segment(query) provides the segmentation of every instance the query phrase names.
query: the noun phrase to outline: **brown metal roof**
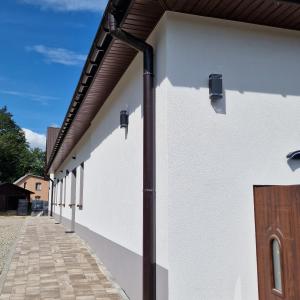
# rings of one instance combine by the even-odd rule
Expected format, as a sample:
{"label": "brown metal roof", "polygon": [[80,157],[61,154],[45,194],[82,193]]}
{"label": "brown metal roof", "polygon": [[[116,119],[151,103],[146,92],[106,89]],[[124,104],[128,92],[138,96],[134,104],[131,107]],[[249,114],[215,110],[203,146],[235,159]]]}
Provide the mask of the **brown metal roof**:
{"label": "brown metal roof", "polygon": [[80,139],[103,104],[119,80],[134,58],[137,52],[119,41],[113,39],[107,34],[106,25],[107,16],[112,4],[120,7],[121,15],[120,14],[121,27],[125,30],[144,40],[148,37],[166,10],[198,15],[265,25],[296,30],[300,29],[300,4],[287,1],[261,0],[133,0],[129,1],[115,0],[110,0],[92,47],[73,98],[52,152],[47,162],[47,170],[56,170]]}
{"label": "brown metal roof", "polygon": [[0,194],[16,193],[17,194],[34,194],[33,192],[23,188],[11,183],[0,183]]}
{"label": "brown metal roof", "polygon": [[[46,152],[46,157],[47,163],[48,163],[52,152],[57,138],[60,130],[60,128],[48,127],[47,132]],[[26,176],[29,174],[25,175]]]}
{"label": "brown metal roof", "polygon": [[25,179],[29,177],[32,177],[40,179],[47,181],[48,181],[47,179],[41,176],[28,173],[29,174],[26,174],[15,181],[12,183],[16,185],[18,184]]}

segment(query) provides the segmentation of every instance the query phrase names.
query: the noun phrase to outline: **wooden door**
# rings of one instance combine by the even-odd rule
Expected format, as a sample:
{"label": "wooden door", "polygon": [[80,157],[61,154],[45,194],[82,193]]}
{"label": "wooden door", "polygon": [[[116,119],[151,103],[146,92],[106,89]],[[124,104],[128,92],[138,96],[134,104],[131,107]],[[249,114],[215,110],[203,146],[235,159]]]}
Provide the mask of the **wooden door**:
{"label": "wooden door", "polygon": [[278,300],[282,299],[295,300],[300,300],[300,216],[300,186],[255,186],[254,191],[255,212],[256,234],[257,262],[258,275],[259,295],[259,300]]}

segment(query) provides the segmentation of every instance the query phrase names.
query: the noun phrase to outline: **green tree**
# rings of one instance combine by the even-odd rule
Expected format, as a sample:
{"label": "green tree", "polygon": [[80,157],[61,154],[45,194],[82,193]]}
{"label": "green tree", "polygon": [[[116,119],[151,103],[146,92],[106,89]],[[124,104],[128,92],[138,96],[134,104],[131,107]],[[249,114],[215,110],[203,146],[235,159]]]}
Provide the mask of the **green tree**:
{"label": "green tree", "polygon": [[34,149],[30,149],[30,155],[27,168],[28,168],[28,172],[35,175],[43,176],[45,167],[46,155],[45,151],[44,151],[39,148],[32,148]]}
{"label": "green tree", "polygon": [[39,149],[31,149],[26,141],[25,135],[21,128],[15,122],[11,113],[9,113],[6,106],[0,108],[0,182],[12,182],[22,176],[29,172],[38,175],[43,175],[43,171],[45,158],[45,153]]}
{"label": "green tree", "polygon": [[22,160],[27,154],[29,146],[26,142],[25,134],[21,129],[14,121],[11,114],[8,111],[6,106],[0,109],[0,181],[6,181],[11,182],[20,175],[21,177],[24,171],[23,167]]}

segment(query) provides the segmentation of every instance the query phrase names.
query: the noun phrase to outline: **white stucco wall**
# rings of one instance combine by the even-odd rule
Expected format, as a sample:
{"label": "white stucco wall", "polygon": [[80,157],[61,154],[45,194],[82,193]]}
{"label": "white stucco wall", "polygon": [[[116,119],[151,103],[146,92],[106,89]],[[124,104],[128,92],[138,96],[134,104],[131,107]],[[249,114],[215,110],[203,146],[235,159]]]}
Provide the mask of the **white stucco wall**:
{"label": "white stucco wall", "polygon": [[[298,85],[300,74],[299,50],[300,46],[300,34],[290,31],[173,13],[167,13],[167,99],[167,123],[169,206],[169,251],[169,300],[188,300],[258,300],[253,195],[253,185],[260,184],[300,184],[299,164],[289,166],[285,157],[287,153],[300,147],[300,91]],[[223,75],[225,99],[212,104],[208,92],[208,79],[210,73],[219,73]]]}
{"label": "white stucco wall", "polygon": [[[84,187],[83,210],[76,210],[76,222],[137,253],[141,254],[142,216],[142,120],[141,108],[142,92],[142,77],[141,60],[139,56],[124,78],[113,92],[96,117],[82,140],[70,155],[70,156],[60,168],[61,169],[70,171],[84,162]],[[128,109],[130,113],[128,134],[125,138],[125,130],[119,128],[119,116],[122,109]],[[71,211],[68,206],[70,202],[70,174],[67,179],[66,206],[63,210],[63,216],[70,219]],[[76,155],[76,160],[72,159],[71,155]]]}
{"label": "white stucco wall", "polygon": [[[69,156],[56,172],[56,177],[60,179],[64,176],[67,169],[70,173],[84,161],[84,177],[83,210],[76,209],[76,222],[86,227],[113,242],[141,256],[142,252],[142,211],[143,197],[142,188],[143,172],[142,168],[143,140],[143,114],[142,110],[143,94],[143,57],[139,53],[125,73],[91,124],[88,130]],[[167,100],[165,91],[168,84],[164,84],[166,51],[165,36],[165,23],[163,19],[150,37],[149,41],[155,48],[155,75],[159,83],[156,92],[156,104],[157,140],[156,144],[157,150],[157,182],[156,186],[157,208],[157,263],[164,268],[167,268],[167,221],[167,178],[166,105]],[[120,111],[126,109],[129,113],[129,124],[127,136],[119,123]],[[67,206],[70,202],[70,181],[68,177],[66,192],[67,196],[66,205],[62,210],[63,217],[71,219],[71,209]],[[77,168],[77,188],[79,180],[79,173]],[[76,198],[80,195],[77,189]],[[56,208],[56,214],[60,209]],[[71,158],[76,155],[76,159]]]}
{"label": "white stucco wall", "polygon": [[[253,199],[253,184],[297,184],[300,180],[299,167],[296,163],[289,165],[285,159],[286,153],[299,148],[300,134],[300,98],[297,83],[300,73],[298,51],[300,44],[299,33],[278,29],[174,13],[166,13],[148,41],[155,46],[156,104],[156,165],[157,215],[157,263],[169,271],[169,300],[212,300],[258,300]],[[67,168],[70,172],[85,161],[84,174],[83,210],[76,209],[76,222],[137,254],[142,255],[142,56],[138,55],[120,81],[82,139],[56,173],[56,178],[62,178]],[[210,73],[222,73],[225,95],[223,99],[212,104],[208,96],[208,78]],[[119,128],[119,112],[125,108],[129,111],[129,130],[126,138],[124,130]],[[64,217],[71,219],[70,199],[67,195],[66,207],[62,209]],[[70,194],[70,179],[67,183],[67,194]],[[77,172],[77,187],[80,178]]]}

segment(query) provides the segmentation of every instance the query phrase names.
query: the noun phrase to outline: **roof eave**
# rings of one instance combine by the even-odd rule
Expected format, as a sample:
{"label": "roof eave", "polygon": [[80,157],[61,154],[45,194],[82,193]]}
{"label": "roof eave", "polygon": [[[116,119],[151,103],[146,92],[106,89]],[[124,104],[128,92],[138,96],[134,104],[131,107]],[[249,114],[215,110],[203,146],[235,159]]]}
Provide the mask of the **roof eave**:
{"label": "roof eave", "polygon": [[107,5],[97,32],[88,56],[86,61],[78,83],[63,122],[59,132],[49,160],[46,166],[46,174],[49,174],[50,169],[53,162],[58,152],[69,129],[89,89],[93,82],[95,74],[96,74],[101,64],[101,60],[102,60],[107,50],[112,39],[112,37],[107,34],[106,23],[107,17],[112,5],[117,5],[121,7],[125,14],[127,9],[132,1],[128,1],[120,0],[118,1],[114,0],[110,0]]}

